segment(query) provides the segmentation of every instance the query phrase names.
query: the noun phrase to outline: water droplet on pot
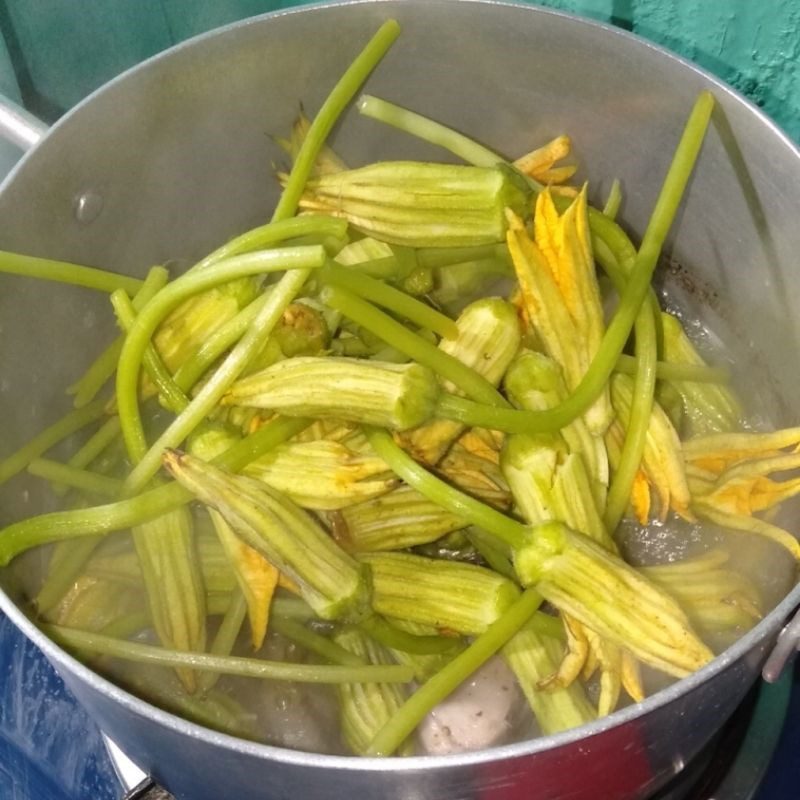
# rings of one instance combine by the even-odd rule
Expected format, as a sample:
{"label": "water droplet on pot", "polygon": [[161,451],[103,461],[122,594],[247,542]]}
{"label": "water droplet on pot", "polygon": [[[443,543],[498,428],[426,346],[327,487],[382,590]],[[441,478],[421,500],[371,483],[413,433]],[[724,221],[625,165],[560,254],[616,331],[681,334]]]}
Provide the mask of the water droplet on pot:
{"label": "water droplet on pot", "polygon": [[89,190],[75,196],[73,203],[73,209],[76,220],[81,224],[88,224],[94,221],[100,214],[104,206],[103,198],[96,192]]}

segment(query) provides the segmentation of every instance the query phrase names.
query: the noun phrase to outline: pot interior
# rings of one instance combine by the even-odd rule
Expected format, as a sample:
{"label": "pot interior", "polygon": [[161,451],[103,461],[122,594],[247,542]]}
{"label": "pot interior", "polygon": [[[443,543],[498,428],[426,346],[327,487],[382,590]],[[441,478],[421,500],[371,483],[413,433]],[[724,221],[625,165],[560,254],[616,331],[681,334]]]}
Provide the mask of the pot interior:
{"label": "pot interior", "polygon": [[[696,69],[623,33],[522,5],[412,1],[359,4],[358,9],[335,5],[256,19],[189,42],[115,80],[66,116],[8,178],[0,192],[0,248],[101,267],[140,276],[153,264],[189,265],[230,237],[267,219],[278,195],[272,164],[283,159],[272,137],[287,132],[301,105],[313,114],[337,77],[384,18],[396,15],[404,31],[367,86],[370,92],[436,118],[513,158],[563,132],[570,135],[593,201],[601,206],[614,178],[620,179],[625,197],[620,216],[633,236],[641,237],[660,183],[693,100],[700,89],[711,87],[720,103],[675,228],[659,280],[672,302],[690,319],[701,319],[707,340],[727,352],[739,388],[778,425],[796,424],[800,373],[793,368],[800,343],[800,326],[793,301],[800,291],[800,225],[800,154],[756,109]],[[114,333],[106,298],[101,293],[0,275],[0,415],[4,453],[13,450],[67,410],[63,388],[77,378]],[[333,134],[331,144],[351,166],[382,158],[446,158],[442,152],[361,117],[351,108]],[[51,509],[52,500],[22,476],[0,489],[0,523]],[[42,554],[34,551],[1,575],[3,588],[18,602],[30,577],[42,568]],[[97,214],[82,214],[88,197]],[[324,35],[326,47],[308,47]]]}

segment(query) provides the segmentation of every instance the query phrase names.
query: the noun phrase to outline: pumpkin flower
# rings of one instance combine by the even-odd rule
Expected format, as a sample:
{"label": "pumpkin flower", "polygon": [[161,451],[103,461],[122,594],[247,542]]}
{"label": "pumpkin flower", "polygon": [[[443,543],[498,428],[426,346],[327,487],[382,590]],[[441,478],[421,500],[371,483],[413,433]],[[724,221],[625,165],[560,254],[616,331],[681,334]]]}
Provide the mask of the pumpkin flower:
{"label": "pumpkin flower", "polygon": [[[741,415],[741,408],[738,400],[730,388],[722,384],[708,382],[704,383],[681,380],[672,380],[667,382],[681,395],[689,435],[702,435],[733,430],[739,426]],[[693,365],[705,365],[706,363],[687,336],[679,319],[663,311],[662,318],[664,360],[669,363]]]}
{"label": "pumpkin flower", "polygon": [[668,563],[640,568],[640,571],[678,600],[690,619],[702,632],[720,632],[733,629],[748,629],[762,618],[761,599],[756,586],[743,574],[726,567],[730,554],[722,549],[714,549],[700,555]]}
{"label": "pumpkin flower", "polygon": [[[290,158],[294,162],[306,137],[311,126],[311,121],[302,110],[293,124],[289,137],[275,137],[274,141]],[[311,174],[313,176],[324,175],[346,170],[348,165],[327,145],[323,145],[314,163]]]}
{"label": "pumpkin flower", "polygon": [[772,476],[800,468],[800,428],[791,428],[769,433],[723,433],[693,438],[683,444],[692,495],[692,509],[700,516],[730,529],[748,531],[770,538],[786,547],[795,558],[800,558],[800,546],[792,535],[772,523],[757,518],[755,514],[769,509],[800,492],[800,477],[790,477],[777,481]]}
{"label": "pumpkin flower", "polygon": [[[690,509],[691,497],[685,471],[681,442],[668,416],[658,403],[654,403],[648,427],[645,447],[640,468],[635,479],[631,497],[631,502],[637,518],[644,525],[650,517],[653,493],[658,498],[658,516],[661,521],[665,520],[670,509],[686,519],[693,519]],[[628,376],[617,372],[611,379],[611,398],[617,417],[607,433],[606,442],[612,467],[618,463],[630,414],[633,391],[633,380]]]}
{"label": "pumpkin flower", "polygon": [[[549,190],[542,191],[536,199],[532,238],[519,216],[507,209],[509,224],[507,242],[518,280],[523,319],[546,353],[561,366],[568,389],[574,392],[587,371],[599,347],[604,331],[603,314],[588,230],[586,186],[563,214],[558,214]],[[585,417],[592,432],[599,435],[607,429],[612,417],[608,392],[604,391],[586,413]]]}
{"label": "pumpkin flower", "polygon": [[[571,150],[571,139],[564,134],[553,139],[542,146],[531,151],[516,159],[513,163],[518,170],[544,185],[561,184],[573,176],[577,169],[577,165],[562,165],[556,166],[556,162],[560,161],[568,156]],[[565,189],[573,187],[562,187]]]}
{"label": "pumpkin flower", "polygon": [[396,485],[397,481],[384,462],[371,452],[359,452],[351,448],[348,443],[320,439],[308,442],[288,442],[278,446],[246,467],[243,474],[263,482],[286,495],[301,507],[316,510],[333,510],[346,507],[388,492]]}

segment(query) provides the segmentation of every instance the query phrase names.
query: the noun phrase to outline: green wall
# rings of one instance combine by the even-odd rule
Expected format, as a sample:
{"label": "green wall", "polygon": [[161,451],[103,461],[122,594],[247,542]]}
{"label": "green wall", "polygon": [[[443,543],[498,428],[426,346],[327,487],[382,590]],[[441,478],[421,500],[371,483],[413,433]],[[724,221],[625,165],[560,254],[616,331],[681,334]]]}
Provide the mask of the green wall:
{"label": "green wall", "polygon": [[[182,39],[244,17],[301,3],[264,0],[0,0],[0,26],[15,68],[22,95],[31,109],[50,121],[101,84],[128,67]],[[795,139],[800,142],[800,0],[542,0],[541,4],[621,26],[673,50],[718,75],[759,105]]]}

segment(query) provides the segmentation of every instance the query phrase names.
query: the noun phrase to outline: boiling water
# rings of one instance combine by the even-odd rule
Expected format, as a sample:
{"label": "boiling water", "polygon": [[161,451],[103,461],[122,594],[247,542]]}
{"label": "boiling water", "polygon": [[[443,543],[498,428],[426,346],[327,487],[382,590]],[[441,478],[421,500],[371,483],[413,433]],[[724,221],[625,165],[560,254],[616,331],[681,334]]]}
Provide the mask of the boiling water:
{"label": "boiling water", "polygon": [[[326,753],[347,753],[338,729],[336,690],[322,686],[313,687],[221,677],[214,690],[215,702],[193,707],[207,725],[266,743],[294,749]],[[665,563],[721,545],[732,552],[731,566],[752,579],[760,589],[764,611],[770,609],[788,592],[794,580],[794,566],[781,548],[756,536],[726,532],[714,526],[693,524],[671,517],[666,522],[640,526],[628,520],[622,523],[618,536],[623,551],[633,564]],[[449,745],[456,749],[488,746],[537,735],[537,727],[510,673],[498,659],[468,682],[462,690],[425,723],[420,751],[446,752]],[[775,392],[760,360],[747,348],[747,342],[701,289],[682,280],[669,280],[675,275],[666,270],[665,307],[681,316],[686,328],[700,350],[713,362],[735,365],[735,385],[747,408],[760,410],[748,420],[753,428],[768,428],[792,423]],[[182,691],[172,671],[104,659],[94,662],[95,668],[157,705],[180,712]],[[45,571],[49,550],[43,547],[16,560],[4,576],[5,584],[16,597],[33,597]],[[56,501],[37,484],[21,479],[3,492],[4,508],[18,518],[55,507]],[[456,736],[449,721],[463,711],[475,720],[497,705],[497,692],[509,691],[508,713],[494,723],[494,734],[479,726]],[[302,662],[314,661],[300,648],[273,632],[259,655],[264,658]],[[656,691],[670,681],[662,675],[645,670],[647,690]],[[229,700],[228,708],[239,720],[232,730],[214,717]],[[253,655],[244,633],[235,647],[238,655]],[[734,634],[708,643],[718,652],[731,643]],[[788,507],[781,517],[789,530],[794,515]],[[110,537],[105,547],[119,547],[123,537]],[[590,695],[596,695],[597,684],[589,684]],[[701,325],[695,321],[701,318],[708,323]]]}

